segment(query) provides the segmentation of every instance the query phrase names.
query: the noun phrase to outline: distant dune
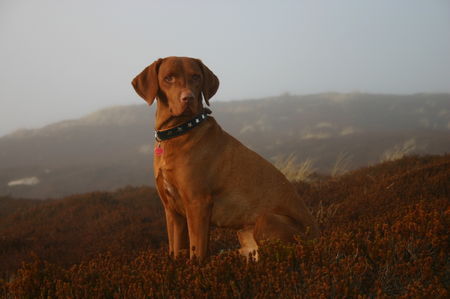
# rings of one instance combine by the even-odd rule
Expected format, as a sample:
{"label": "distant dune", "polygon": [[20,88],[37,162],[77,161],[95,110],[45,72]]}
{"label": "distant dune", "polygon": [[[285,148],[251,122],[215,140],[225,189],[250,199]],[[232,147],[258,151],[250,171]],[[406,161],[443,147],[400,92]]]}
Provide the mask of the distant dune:
{"label": "distant dune", "polygon": [[[339,163],[346,166],[340,172],[412,154],[442,154],[450,151],[450,94],[380,95],[356,93],[347,94],[327,93],[303,96],[286,95],[264,99],[226,102],[212,102],[213,115],[222,127],[245,144],[272,162],[292,156],[298,164],[309,161],[315,171],[325,174],[331,174]],[[71,194],[99,190],[111,190],[128,185],[153,184],[152,157],[154,107],[149,108],[145,104],[107,108],[78,119],[59,122],[39,129],[29,130],[20,130],[0,138],[0,194],[8,194],[21,197],[36,198],[61,197]]]}

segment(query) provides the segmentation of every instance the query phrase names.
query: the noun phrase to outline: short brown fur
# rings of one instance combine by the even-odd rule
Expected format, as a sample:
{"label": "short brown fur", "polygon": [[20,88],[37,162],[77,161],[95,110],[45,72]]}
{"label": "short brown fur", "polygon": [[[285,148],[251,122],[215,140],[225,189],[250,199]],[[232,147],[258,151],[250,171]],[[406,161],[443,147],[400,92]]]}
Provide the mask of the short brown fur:
{"label": "short brown fur", "polygon": [[[154,172],[158,191],[164,206],[167,226],[170,252],[177,256],[183,250],[190,250],[190,256],[196,255],[201,261],[207,256],[210,225],[237,229],[241,246],[240,253],[246,255],[256,250],[261,241],[267,239],[276,239],[288,242],[292,242],[297,234],[305,238],[314,238],[320,234],[316,221],[287,179],[270,163],[222,130],[213,117],[209,117],[206,121],[183,135],[154,144],[163,149],[163,154],[154,156]],[[157,98],[156,129],[161,130],[172,128],[189,120],[204,110],[202,97],[209,106],[209,100],[217,91],[220,81],[200,60],[186,57],[168,57],[156,61],[141,72],[132,82],[136,92],[150,104]]]}

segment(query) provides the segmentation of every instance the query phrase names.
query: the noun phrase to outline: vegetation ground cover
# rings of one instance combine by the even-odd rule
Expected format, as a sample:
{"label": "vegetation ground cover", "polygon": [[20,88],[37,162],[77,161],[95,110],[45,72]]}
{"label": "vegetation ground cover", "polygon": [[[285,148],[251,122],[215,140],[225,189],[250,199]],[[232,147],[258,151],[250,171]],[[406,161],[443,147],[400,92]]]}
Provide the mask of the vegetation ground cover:
{"label": "vegetation ground cover", "polygon": [[323,237],[310,242],[299,240],[294,244],[266,243],[261,247],[260,262],[248,262],[235,251],[238,245],[234,232],[217,228],[211,234],[211,257],[201,264],[184,258],[174,260],[167,254],[164,221],[161,205],[154,189],[148,187],[126,188],[113,192],[99,192],[77,195],[58,200],[36,201],[0,198],[0,296],[7,298],[78,298],[82,297],[105,298],[185,297],[205,298],[238,297],[283,297],[288,298],[319,297],[421,297],[448,298],[450,285],[450,260],[448,256],[450,213],[450,155],[441,156],[409,157],[356,170],[340,176],[318,179],[309,183],[296,183],[298,192],[319,220]]}

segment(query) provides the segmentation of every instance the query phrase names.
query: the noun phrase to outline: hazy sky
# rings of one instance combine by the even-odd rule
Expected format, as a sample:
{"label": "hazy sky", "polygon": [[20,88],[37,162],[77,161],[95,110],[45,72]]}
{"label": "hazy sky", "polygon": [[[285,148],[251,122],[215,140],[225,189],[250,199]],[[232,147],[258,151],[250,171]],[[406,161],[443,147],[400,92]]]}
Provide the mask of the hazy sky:
{"label": "hazy sky", "polygon": [[144,103],[134,92],[130,84],[132,78],[157,58],[174,55],[201,58],[220,78],[221,86],[214,100],[256,98],[284,93],[303,94],[331,91],[344,92],[358,91],[382,93],[450,92],[450,0],[393,0],[265,1],[175,1],[138,1],[0,0],[0,136],[18,128],[40,126],[59,120],[78,117],[102,107],[121,104]]}

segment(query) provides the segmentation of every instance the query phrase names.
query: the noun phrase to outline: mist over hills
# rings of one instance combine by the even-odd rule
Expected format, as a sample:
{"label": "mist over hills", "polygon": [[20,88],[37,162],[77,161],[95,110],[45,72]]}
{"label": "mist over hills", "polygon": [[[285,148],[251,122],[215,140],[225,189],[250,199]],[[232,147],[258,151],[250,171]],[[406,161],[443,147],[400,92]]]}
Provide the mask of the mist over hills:
{"label": "mist over hills", "polygon": [[[303,96],[285,95],[263,99],[226,102],[212,102],[212,115],[226,131],[266,158],[272,160],[293,154],[298,162],[310,159],[318,172],[329,173],[340,159],[345,159],[347,170],[389,159],[397,153],[410,154],[442,154],[450,151],[450,94],[381,95],[354,93],[349,94],[327,93]],[[37,198],[59,197],[71,194],[99,190],[111,190],[127,185],[153,185],[152,165],[154,109],[143,104],[106,108],[79,119],[59,122],[39,129],[17,131],[0,138],[0,195]]]}

